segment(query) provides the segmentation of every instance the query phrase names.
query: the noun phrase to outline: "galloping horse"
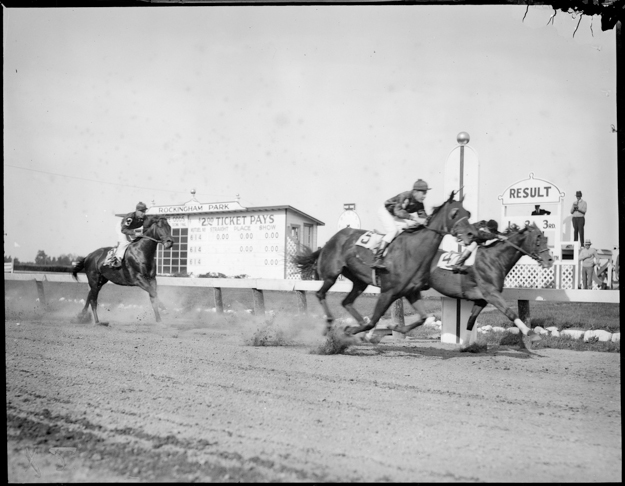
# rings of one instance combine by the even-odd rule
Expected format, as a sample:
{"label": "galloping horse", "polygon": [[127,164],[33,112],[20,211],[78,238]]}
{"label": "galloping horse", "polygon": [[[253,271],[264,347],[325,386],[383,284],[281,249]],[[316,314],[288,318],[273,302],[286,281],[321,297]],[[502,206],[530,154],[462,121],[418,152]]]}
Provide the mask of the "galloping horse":
{"label": "galloping horse", "polygon": [[85,306],[78,316],[79,322],[90,322],[88,311],[89,304],[96,324],[106,325],[106,323],[100,323],[97,313],[97,300],[100,289],[109,281],[122,286],[137,286],[148,292],[157,323],[161,321],[158,308],[166,309],[158,299],[157,292],[155,255],[158,242],[162,243],[166,249],[171,248],[174,243],[171,233],[171,228],[165,217],[149,216],[145,219],[143,227],[144,233],[128,246],[121,268],[113,268],[102,265],[111,247],[106,247],[96,250],[78,261],[72,272],[73,276],[77,281],[77,273],[84,270],[87,276],[90,289]]}
{"label": "galloping horse", "polygon": [[[505,277],[522,256],[527,255],[534,259],[544,268],[550,268],[553,264],[553,258],[547,246],[547,236],[533,223],[523,228],[512,227],[503,234],[507,239],[498,241],[488,246],[478,246],[474,264],[468,267],[466,273],[455,273],[437,266],[443,251],[439,251],[432,261],[430,272],[430,286],[439,292],[449,297],[473,301],[474,305],[466,329],[471,331],[479,314],[488,303],[492,304],[514,323],[530,341],[540,340],[539,336],[525,325],[508,305],[501,294]],[[396,331],[406,333],[415,328],[415,323],[411,325],[392,329]]]}
{"label": "galloping horse", "polygon": [[[389,246],[385,260],[386,270],[378,271],[379,284],[374,282],[371,267],[373,256],[371,251],[355,245],[356,241],[367,231],[349,228],[342,229],[329,240],[322,249],[313,252],[305,250],[294,257],[294,263],[304,272],[309,272],[316,267],[317,273],[323,284],[316,294],[326,314],[326,328],[324,334],[328,332],[334,319],[324,298],[341,273],[354,283],[352,289],[342,302],[343,306],[355,319],[360,326],[345,328],[345,334],[350,335],[373,329],[378,321],[395,300],[404,296],[422,317],[422,323],[427,317],[421,298],[421,290],[426,289],[429,281],[430,264],[445,234],[450,234],[462,237],[466,244],[470,243],[477,233],[468,220],[470,213],[462,205],[462,201],[455,201],[453,191],[448,199],[439,207],[435,208],[426,225],[413,231],[405,231],[399,234]],[[381,290],[371,319],[363,318],[353,306],[354,301],[369,285],[379,285]]]}

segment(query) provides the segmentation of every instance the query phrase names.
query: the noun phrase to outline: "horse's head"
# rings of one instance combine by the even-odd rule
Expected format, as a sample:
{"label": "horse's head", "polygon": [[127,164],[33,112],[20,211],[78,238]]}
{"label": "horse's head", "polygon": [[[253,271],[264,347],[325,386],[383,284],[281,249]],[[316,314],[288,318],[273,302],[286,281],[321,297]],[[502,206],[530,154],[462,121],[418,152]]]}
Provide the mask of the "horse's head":
{"label": "horse's head", "polygon": [[168,249],[172,247],[174,243],[171,233],[171,227],[165,217],[149,216],[145,219],[143,227],[144,229],[144,235],[151,238],[164,245],[165,249]]}
{"label": "horse's head", "polygon": [[465,245],[470,244],[475,238],[477,234],[477,230],[469,221],[471,213],[463,207],[462,200],[458,201],[453,200],[455,194],[453,190],[448,200],[440,206],[434,209],[427,226],[445,234],[449,234],[462,240]]}
{"label": "horse's head", "polygon": [[532,225],[527,225],[519,231],[519,235],[524,235],[524,242],[522,245],[522,249],[527,252],[528,255],[535,260],[544,268],[551,268],[554,263],[553,257],[547,245],[549,240],[533,221]]}

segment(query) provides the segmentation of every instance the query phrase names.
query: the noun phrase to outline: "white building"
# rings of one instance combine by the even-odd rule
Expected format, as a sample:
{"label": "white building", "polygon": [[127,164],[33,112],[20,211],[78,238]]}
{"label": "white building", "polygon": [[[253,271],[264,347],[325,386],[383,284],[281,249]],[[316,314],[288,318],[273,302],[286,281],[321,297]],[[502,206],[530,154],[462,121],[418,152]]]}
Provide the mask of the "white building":
{"label": "white building", "polygon": [[157,254],[157,275],[191,274],[196,275],[221,273],[227,277],[246,276],[253,278],[299,278],[299,273],[291,262],[291,258],[302,244],[314,250],[317,246],[317,228],[324,223],[290,206],[242,207],[238,201],[211,203],[201,203],[194,198],[184,204],[169,206],[152,206],[147,211],[147,215],[161,215],[168,218],[175,243],[171,250],[164,250],[160,244]]}

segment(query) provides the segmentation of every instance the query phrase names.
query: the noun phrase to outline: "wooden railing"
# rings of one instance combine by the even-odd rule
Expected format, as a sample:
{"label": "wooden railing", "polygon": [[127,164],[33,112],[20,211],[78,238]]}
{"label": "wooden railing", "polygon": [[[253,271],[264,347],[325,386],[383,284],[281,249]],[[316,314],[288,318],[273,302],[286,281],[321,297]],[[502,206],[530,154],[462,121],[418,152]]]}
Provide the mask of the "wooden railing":
{"label": "wooden railing", "polygon": [[[307,308],[306,292],[316,292],[322,285],[322,281],[301,280],[253,279],[204,278],[157,277],[158,286],[191,287],[201,287],[213,290],[217,312],[223,312],[222,289],[248,289],[253,293],[254,313],[265,313],[265,308],[263,291],[282,291],[295,292],[297,296],[297,303],[299,312],[306,312]],[[609,303],[620,304],[620,292],[616,290],[537,289],[504,288],[502,295],[506,301],[518,301],[519,317],[524,321],[530,317],[530,302],[535,301],[597,303]],[[41,302],[45,304],[44,282],[53,283],[57,282],[76,283],[72,276],[66,273],[4,273],[5,281],[35,281]],[[397,300],[391,311],[394,320],[403,325],[403,299]],[[348,293],[352,287],[351,280],[336,281],[330,292]],[[445,297],[432,289],[422,292],[423,297]],[[365,293],[378,294],[380,289],[374,286],[367,286]],[[87,280],[85,274],[78,274],[79,283],[86,284]]]}

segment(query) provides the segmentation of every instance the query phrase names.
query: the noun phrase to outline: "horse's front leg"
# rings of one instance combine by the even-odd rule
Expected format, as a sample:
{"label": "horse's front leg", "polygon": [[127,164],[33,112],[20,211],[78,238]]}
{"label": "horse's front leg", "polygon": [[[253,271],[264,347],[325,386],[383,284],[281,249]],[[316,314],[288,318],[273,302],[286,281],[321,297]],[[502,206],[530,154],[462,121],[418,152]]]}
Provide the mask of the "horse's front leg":
{"label": "horse's front leg", "polygon": [[526,347],[533,341],[537,341],[541,340],[540,336],[534,331],[526,325],[508,305],[499,292],[492,292],[485,296],[486,301],[493,305],[505,315],[517,326],[524,336],[528,338],[527,342],[524,340]]}
{"label": "horse's front leg", "polygon": [[137,280],[137,285],[144,290],[149,293],[150,300],[155,316],[156,322],[161,322],[161,317],[159,311],[159,301],[157,293],[157,287],[155,279],[149,279],[144,276],[139,274],[136,278]]}

